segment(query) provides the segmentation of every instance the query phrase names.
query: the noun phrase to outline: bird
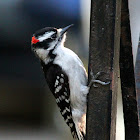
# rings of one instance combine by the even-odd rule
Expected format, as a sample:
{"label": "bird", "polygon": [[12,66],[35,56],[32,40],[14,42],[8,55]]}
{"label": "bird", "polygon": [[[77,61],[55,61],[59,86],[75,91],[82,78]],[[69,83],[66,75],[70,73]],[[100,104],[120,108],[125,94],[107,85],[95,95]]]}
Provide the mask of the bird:
{"label": "bird", "polygon": [[31,42],[31,48],[32,50],[39,59],[41,66],[43,70],[46,81],[51,91],[55,98],[57,105],[60,110],[60,112],[64,119],[66,123],[69,127],[73,138],[75,140],[85,140],[86,134],[86,123],[87,101],[87,96],[89,92],[90,87],[94,84],[92,83],[98,83],[104,85],[105,85],[109,84],[95,79],[102,73],[98,72],[95,76],[91,72],[92,78],[88,85],[88,76],[85,68],[82,62],[78,56],[78,55],[68,48],[64,47],[64,43],[66,39],[66,34],[68,30],[69,29],[74,25],[72,24],[63,28],[47,27],[41,29],[37,31],[32,35]]}

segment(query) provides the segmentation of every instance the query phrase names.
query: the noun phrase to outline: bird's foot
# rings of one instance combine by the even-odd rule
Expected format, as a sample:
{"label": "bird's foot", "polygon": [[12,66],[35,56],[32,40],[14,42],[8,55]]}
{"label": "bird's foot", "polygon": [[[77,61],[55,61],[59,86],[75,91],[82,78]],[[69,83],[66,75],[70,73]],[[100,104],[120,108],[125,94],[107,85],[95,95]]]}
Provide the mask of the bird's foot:
{"label": "bird's foot", "polygon": [[103,71],[97,73],[95,76],[91,70],[90,74],[92,78],[88,86],[89,88],[93,85],[95,87],[99,87],[95,84],[97,83],[103,85],[107,85],[111,83],[109,82],[104,82],[97,79],[101,74],[105,74],[105,72],[101,72]]}

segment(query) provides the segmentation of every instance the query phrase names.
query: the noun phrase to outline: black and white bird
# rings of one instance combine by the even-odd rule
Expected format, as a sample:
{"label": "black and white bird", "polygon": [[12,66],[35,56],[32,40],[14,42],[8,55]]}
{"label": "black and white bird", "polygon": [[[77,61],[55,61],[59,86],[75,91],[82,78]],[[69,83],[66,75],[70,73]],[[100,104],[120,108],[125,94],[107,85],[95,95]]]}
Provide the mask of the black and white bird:
{"label": "black and white bird", "polygon": [[87,75],[86,71],[82,62],[76,54],[71,50],[63,46],[66,38],[66,34],[67,30],[73,25],[69,25],[68,27],[62,28],[56,29],[58,28],[48,27],[44,28],[34,33],[32,37],[31,46],[32,49],[39,59],[41,63],[47,83],[56,100],[56,102],[65,121],[70,128],[72,136],[73,136],[74,140],[84,140],[86,132],[86,119],[87,99],[87,95],[89,91],[89,89],[93,82],[96,82],[105,85],[109,83],[102,82],[93,78],[89,85],[87,85]]}

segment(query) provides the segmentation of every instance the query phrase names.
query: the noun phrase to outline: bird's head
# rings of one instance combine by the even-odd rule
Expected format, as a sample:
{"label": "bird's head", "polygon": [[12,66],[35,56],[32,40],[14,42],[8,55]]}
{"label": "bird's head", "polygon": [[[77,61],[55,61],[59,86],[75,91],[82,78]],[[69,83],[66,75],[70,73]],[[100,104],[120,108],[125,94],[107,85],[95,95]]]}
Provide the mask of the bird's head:
{"label": "bird's head", "polygon": [[59,29],[52,27],[47,27],[39,30],[33,34],[31,42],[31,47],[33,51],[37,54],[37,57],[38,55],[40,59],[44,59],[44,57],[46,57],[49,52],[50,51],[54,49],[60,44],[64,43],[66,35],[65,34],[70,27],[74,25],[70,25],[68,26],[67,26],[63,28],[59,28]]}

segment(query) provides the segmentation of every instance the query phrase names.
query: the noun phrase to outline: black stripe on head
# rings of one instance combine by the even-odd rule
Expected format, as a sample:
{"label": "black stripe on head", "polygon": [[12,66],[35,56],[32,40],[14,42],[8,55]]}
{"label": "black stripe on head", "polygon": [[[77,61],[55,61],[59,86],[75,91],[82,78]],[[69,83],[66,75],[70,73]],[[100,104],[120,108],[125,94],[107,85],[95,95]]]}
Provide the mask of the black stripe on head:
{"label": "black stripe on head", "polygon": [[46,27],[44,28],[39,30],[34,33],[35,38],[36,37],[41,36],[47,32],[51,32],[51,31],[55,32],[56,35],[57,33],[57,29],[53,27]]}

